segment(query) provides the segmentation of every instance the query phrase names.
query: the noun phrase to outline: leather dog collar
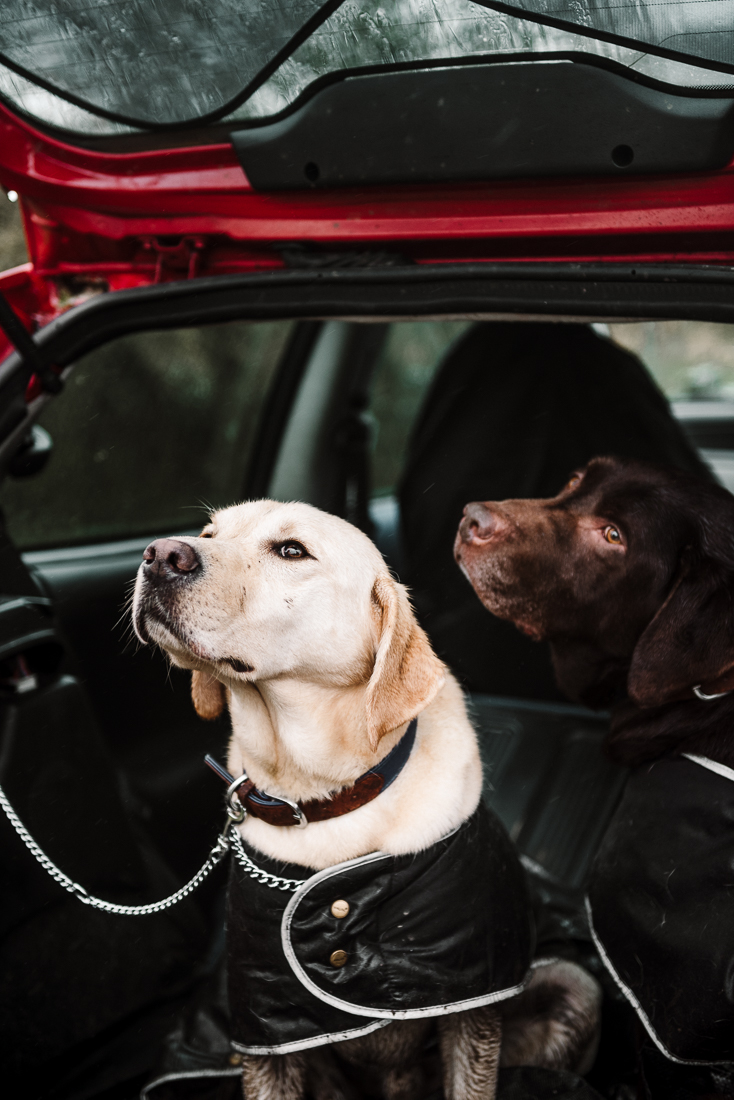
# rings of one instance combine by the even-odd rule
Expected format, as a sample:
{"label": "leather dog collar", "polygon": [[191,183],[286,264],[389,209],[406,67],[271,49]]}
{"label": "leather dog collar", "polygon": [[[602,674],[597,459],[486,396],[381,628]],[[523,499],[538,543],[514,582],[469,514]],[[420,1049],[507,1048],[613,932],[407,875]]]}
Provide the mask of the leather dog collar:
{"label": "leather dog collar", "polygon": [[417,718],[413,718],[401,739],[381,761],[362,775],[349,787],[343,788],[330,797],[298,803],[271,796],[257,789],[254,783],[244,774],[237,780],[209,754],[204,758],[207,765],[231,787],[231,798],[237,797],[245,813],[277,826],[303,827],[309,823],[325,820],[343,815],[371,801],[394,782],[407,762],[414,744],[417,726]]}

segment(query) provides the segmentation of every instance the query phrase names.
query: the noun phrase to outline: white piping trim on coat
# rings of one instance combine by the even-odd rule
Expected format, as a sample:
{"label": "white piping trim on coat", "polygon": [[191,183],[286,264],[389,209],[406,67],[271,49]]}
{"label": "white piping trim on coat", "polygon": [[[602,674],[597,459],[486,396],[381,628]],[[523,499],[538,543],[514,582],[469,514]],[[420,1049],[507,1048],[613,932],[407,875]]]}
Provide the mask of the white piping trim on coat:
{"label": "white piping trim on coat", "polygon": [[[277,1046],[249,1046],[232,1041],[231,1046],[239,1052],[254,1055],[264,1055],[281,1054],[309,1049],[362,1036],[389,1025],[391,1021],[380,1019],[362,1027],[315,1037],[313,1040],[301,1041],[297,1040]],[[241,1073],[241,1066],[231,1069],[181,1072],[165,1075],[145,1087],[141,1093],[141,1100],[145,1100],[148,1092],[159,1085],[171,1080],[188,1077],[221,1076],[235,1075]],[[531,971],[564,961],[556,956],[534,960],[531,965]]]}
{"label": "white piping trim on coat", "polygon": [[548,966],[550,966],[565,962],[570,962],[573,960],[564,960],[563,958],[554,956],[552,957],[543,957],[535,959],[530,965],[530,970],[533,971]]}
{"label": "white piping trim on coat", "polygon": [[144,1086],[140,1094],[141,1100],[145,1100],[152,1090],[163,1084],[176,1080],[200,1078],[206,1078],[236,1076],[242,1074],[242,1066],[219,1069],[208,1069],[176,1072],[165,1074]]}
{"label": "white piping trim on coat", "polygon": [[519,856],[521,863],[525,870],[555,884],[559,883],[558,879],[544,868],[541,864],[522,853]]}
{"label": "white piping trim on coat", "polygon": [[653,1042],[662,1055],[675,1064],[708,1066],[723,1065],[733,1065],[731,1060],[710,1061],[679,1058],[672,1054],[664,1045],[655,1032],[650,1021],[641,1004],[635,995],[618,974],[596,932],[594,926],[590,901],[587,895],[585,902],[589,926],[593,941],[605,966],[615,981],[620,990],[630,1003]]}
{"label": "white piping trim on coat", "polygon": [[257,1055],[285,1054],[314,1048],[363,1036],[389,1025],[390,1021],[381,1019],[373,1021],[369,1024],[344,1031],[320,1035],[310,1040],[296,1040],[279,1045],[271,1046],[258,1046],[240,1044],[234,1041],[230,1044],[238,1051],[246,1054]]}
{"label": "white piping trim on coat", "polygon": [[703,767],[727,779],[734,781],[734,769],[706,757],[696,755],[683,752],[682,756],[690,761]]}
{"label": "white piping trim on coat", "polygon": [[521,983],[511,988],[448,1004],[414,1009],[384,1009],[363,1007],[341,999],[320,989],[307,975],[297,959],[290,937],[291,924],[298,904],[310,890],[321,882],[346,869],[394,857],[387,853],[377,852],[338,864],[318,872],[297,888],[284,911],[281,926],[281,937],[284,954],[296,977],[306,989],[323,1002],[353,1015],[388,1020],[416,1019],[454,1013],[503,1001],[521,992],[525,988],[530,974],[530,970]]}

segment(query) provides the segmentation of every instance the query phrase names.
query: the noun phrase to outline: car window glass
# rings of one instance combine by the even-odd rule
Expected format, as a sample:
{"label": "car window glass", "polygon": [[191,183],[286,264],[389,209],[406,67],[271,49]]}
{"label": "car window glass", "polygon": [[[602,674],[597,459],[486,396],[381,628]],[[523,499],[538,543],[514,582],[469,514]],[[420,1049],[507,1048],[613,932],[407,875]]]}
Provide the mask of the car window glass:
{"label": "car window glass", "polygon": [[[513,54],[536,55],[568,51],[602,57],[656,79],[685,87],[731,86],[732,78],[684,60],[658,56],[636,46],[593,38],[575,32],[572,18],[562,27],[533,22],[521,17],[532,5],[518,5],[515,14],[497,11],[468,0],[397,0],[352,0],[337,7],[249,98],[226,117],[232,121],[266,117],[286,108],[314,81],[340,69],[407,64],[424,60],[480,58]],[[690,4],[688,14],[695,16],[696,9]]]}
{"label": "car window glass", "polygon": [[615,323],[596,327],[616,342],[640,357],[670,400],[734,400],[734,332],[729,325],[684,321],[652,321],[637,323]]}
{"label": "car window glass", "polygon": [[[521,54],[526,56],[571,51],[600,57],[661,81],[711,90],[732,87],[731,35],[720,9],[731,1],[699,2],[571,5],[550,0],[520,0],[500,11],[471,0],[345,0],[337,4],[306,0],[288,4],[280,0],[211,0],[205,5],[123,0],[95,4],[68,2],[29,8],[26,0],[6,0],[0,31],[0,96],[26,113],[51,125],[86,134],[120,134],[202,120],[243,120],[271,115],[287,106],[317,78],[345,69]],[[272,64],[276,70],[261,84]]]}
{"label": "car window glass", "polygon": [[102,4],[63,0],[50,4],[29,4],[24,0],[5,0],[0,28],[0,55],[25,81],[45,83],[63,99],[135,126],[174,124],[212,114],[238,96],[324,6],[323,0],[236,0],[210,0],[205,4],[183,4],[178,0],[105,0]]}
{"label": "car window glass", "polygon": [[448,348],[472,323],[467,321],[420,321],[396,323],[391,326],[376,365],[372,383],[369,412],[372,419],[373,435],[372,490],[374,496],[383,497],[393,494],[404,462],[411,429],[425,394]]}
{"label": "car window glass", "polygon": [[[729,325],[675,320],[595,324],[592,328],[639,357],[669,401],[688,435],[722,483],[734,492],[734,332]],[[369,410],[373,426],[372,497],[381,498],[393,495],[403,467],[412,427],[427,391],[451,344],[473,324],[467,321],[424,321],[392,323],[374,371]]]}
{"label": "car window glass", "polygon": [[180,532],[198,525],[210,507],[227,505],[240,498],[260,411],[291,328],[290,321],[259,323],[234,323],[174,331],[139,333],[111,342],[80,360],[70,375],[63,393],[45,407],[39,422],[52,436],[54,447],[48,466],[33,477],[5,480],[0,498],[15,545],[27,549],[118,539],[140,534]]}
{"label": "car window glass", "polygon": [[734,332],[729,325],[686,321],[652,321],[637,323],[619,323],[594,327],[640,358],[670,401],[674,412],[690,438],[719,479],[730,491],[734,491]]}

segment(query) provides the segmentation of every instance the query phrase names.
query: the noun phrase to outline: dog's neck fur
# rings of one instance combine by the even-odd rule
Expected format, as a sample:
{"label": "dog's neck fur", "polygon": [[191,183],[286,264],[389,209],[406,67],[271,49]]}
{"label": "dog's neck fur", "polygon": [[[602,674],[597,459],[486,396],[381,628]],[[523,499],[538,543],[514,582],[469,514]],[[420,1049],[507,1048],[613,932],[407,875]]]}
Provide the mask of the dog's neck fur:
{"label": "dog's neck fur", "polygon": [[405,732],[407,723],[387,734],[374,749],[369,743],[365,699],[367,688],[363,683],[349,688],[328,686],[283,678],[252,684],[238,684],[230,688],[230,709],[233,731],[229,754],[230,770],[238,776],[244,770],[260,789],[269,794],[297,801],[324,798],[336,790],[349,785],[386,755]]}
{"label": "dog's neck fur", "polygon": [[707,757],[734,768],[734,694],[718,700],[704,701],[696,699],[677,701],[658,708],[642,709],[628,699],[611,708],[611,729],[608,741],[608,753],[619,763],[633,766],[651,761],[665,755],[677,755],[690,753]]}
{"label": "dog's neck fur", "polygon": [[629,656],[622,656],[605,651],[593,641],[574,638],[551,639],[550,649],[555,676],[559,687],[569,698],[593,709],[608,709],[618,698],[626,696],[626,685],[630,662]]}
{"label": "dog's neck fur", "polygon": [[621,765],[634,766],[649,762],[665,755],[678,755],[685,752],[709,757],[734,768],[734,693],[718,700],[702,701],[695,698],[680,700],[655,708],[641,708],[627,697],[627,681],[631,657],[625,659],[605,652],[593,643],[577,641],[571,643],[552,641],[551,648],[553,663],[559,685],[570,698],[594,709],[609,709],[611,714],[610,731],[606,747],[609,756]]}
{"label": "dog's neck fur", "polygon": [[[481,796],[482,772],[476,736],[466,714],[462,691],[450,674],[432,702],[419,713],[415,743],[409,759],[395,782],[370,803],[336,818],[310,824],[304,829],[275,827],[250,815],[239,828],[244,839],[258,850],[275,859],[320,869],[379,850],[396,854],[424,850],[457,827],[473,813]],[[240,684],[230,689],[229,702],[233,730],[228,757],[229,770],[237,776],[244,770],[264,792],[300,801],[313,797],[322,797],[352,782],[386,755],[406,731],[406,723],[384,736],[375,750],[369,746],[364,688],[329,688],[281,679],[254,686]]]}

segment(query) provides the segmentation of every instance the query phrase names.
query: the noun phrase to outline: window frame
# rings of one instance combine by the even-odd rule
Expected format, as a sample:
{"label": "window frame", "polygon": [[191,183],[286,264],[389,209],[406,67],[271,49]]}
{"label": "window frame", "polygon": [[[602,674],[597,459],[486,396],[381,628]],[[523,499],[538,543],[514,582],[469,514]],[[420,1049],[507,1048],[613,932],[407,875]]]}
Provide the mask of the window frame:
{"label": "window frame", "polygon": [[[434,319],[603,321],[618,320],[695,320],[734,324],[734,271],[705,265],[502,262],[491,263],[391,266],[372,268],[315,268],[195,279],[113,292],[99,296],[64,313],[35,334],[34,341],[44,360],[65,370],[79,358],[103,344],[129,333],[243,320],[322,320],[373,321]],[[0,474],[50,396],[44,393],[27,404],[25,395],[34,369],[17,351],[0,363]],[[288,400],[274,400],[268,412],[277,413],[282,426],[287,418]],[[297,390],[298,371],[291,365],[287,389],[290,401]],[[267,471],[263,464],[258,473],[258,490],[266,483]],[[271,460],[277,450],[277,437],[268,444]],[[262,432],[272,431],[264,413]]]}

